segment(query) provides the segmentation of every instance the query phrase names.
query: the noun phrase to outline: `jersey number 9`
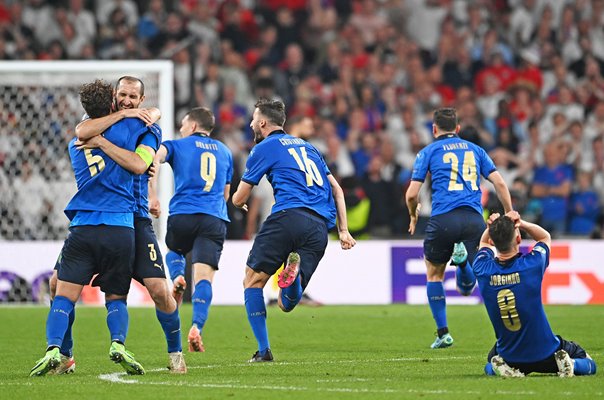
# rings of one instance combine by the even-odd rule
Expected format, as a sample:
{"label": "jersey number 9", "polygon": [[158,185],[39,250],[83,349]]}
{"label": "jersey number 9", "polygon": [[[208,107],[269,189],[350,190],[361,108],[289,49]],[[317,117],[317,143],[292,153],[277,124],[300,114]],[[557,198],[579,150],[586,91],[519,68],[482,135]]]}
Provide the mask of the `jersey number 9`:
{"label": "jersey number 9", "polygon": [[209,152],[205,152],[201,154],[200,169],[200,174],[201,178],[205,181],[205,185],[203,189],[204,192],[209,192],[214,184],[216,176],[216,157],[213,153]]}
{"label": "jersey number 9", "polygon": [[[470,184],[473,191],[478,191],[476,162],[474,152],[470,151],[464,152],[461,174],[462,179]],[[459,160],[456,154],[452,152],[448,152],[443,155],[443,162],[451,165],[450,179],[448,189],[450,191],[460,191],[464,189],[464,183],[458,183],[457,180],[459,173]]]}

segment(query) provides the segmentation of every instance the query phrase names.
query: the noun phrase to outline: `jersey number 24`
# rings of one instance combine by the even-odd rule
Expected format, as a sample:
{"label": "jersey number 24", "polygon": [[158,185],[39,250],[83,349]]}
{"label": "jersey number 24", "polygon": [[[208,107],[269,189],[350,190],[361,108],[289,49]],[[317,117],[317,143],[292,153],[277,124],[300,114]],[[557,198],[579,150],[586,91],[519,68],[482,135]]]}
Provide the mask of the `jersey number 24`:
{"label": "jersey number 24", "polygon": [[[461,164],[461,178],[470,185],[473,191],[478,190],[477,181],[477,173],[476,162],[474,152],[470,151],[466,151],[463,156],[463,160]],[[457,155],[452,152],[448,152],[443,155],[443,162],[447,164],[451,164],[451,170],[448,188],[449,191],[460,191],[464,189],[464,184],[457,182],[459,171],[460,162]]]}

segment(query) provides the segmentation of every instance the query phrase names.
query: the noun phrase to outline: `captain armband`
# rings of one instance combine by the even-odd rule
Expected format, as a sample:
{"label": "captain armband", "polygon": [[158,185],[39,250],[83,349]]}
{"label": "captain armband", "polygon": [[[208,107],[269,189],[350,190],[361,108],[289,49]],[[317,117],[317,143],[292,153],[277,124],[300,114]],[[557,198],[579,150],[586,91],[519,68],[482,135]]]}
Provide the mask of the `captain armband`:
{"label": "captain armband", "polygon": [[136,148],[135,152],[145,163],[148,168],[153,162],[153,156],[149,150],[142,146],[140,146]]}

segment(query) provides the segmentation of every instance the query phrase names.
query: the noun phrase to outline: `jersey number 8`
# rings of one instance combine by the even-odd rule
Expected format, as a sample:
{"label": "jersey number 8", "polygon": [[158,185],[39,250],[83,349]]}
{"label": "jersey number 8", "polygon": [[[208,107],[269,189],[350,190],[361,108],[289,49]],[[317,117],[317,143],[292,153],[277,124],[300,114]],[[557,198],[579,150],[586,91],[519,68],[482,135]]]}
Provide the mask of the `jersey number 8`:
{"label": "jersey number 8", "polygon": [[498,305],[500,310],[502,321],[505,327],[510,331],[517,332],[521,327],[522,326],[516,306],[516,302],[515,295],[510,289],[502,289],[497,293],[497,297]]}
{"label": "jersey number 8", "polygon": [[301,158],[295,148],[289,148],[288,150],[289,152],[295,160],[299,168],[305,173],[306,177],[306,183],[308,187],[313,186],[313,182],[320,186],[324,185],[323,184],[323,179],[314,161],[308,158],[306,148],[304,147],[299,147]]}
{"label": "jersey number 8", "polygon": [[[476,162],[474,152],[470,151],[466,151],[464,154],[463,159],[461,175],[463,180],[469,183],[473,191],[478,190],[477,181],[477,175]],[[451,164],[451,171],[448,189],[450,191],[459,191],[463,190],[464,186],[462,183],[458,183],[457,179],[459,171],[459,161],[457,155],[452,152],[448,152],[443,155],[443,162],[446,163]]]}

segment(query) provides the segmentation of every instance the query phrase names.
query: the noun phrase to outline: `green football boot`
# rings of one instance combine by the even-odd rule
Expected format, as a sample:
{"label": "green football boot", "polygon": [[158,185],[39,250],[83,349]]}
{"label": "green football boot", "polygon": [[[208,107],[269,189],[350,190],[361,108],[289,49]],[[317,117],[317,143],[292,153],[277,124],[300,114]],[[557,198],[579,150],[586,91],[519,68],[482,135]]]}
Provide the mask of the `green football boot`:
{"label": "green football boot", "polygon": [[59,347],[54,347],[46,352],[44,357],[37,361],[36,365],[32,368],[29,377],[37,376],[43,376],[55,368],[59,365],[61,361]]}
{"label": "green football boot", "polygon": [[112,342],[110,349],[109,354],[110,359],[116,363],[119,363],[128,375],[141,375],[145,374],[143,366],[138,362],[134,358],[134,354],[126,350],[124,345],[120,343],[116,342]]}

